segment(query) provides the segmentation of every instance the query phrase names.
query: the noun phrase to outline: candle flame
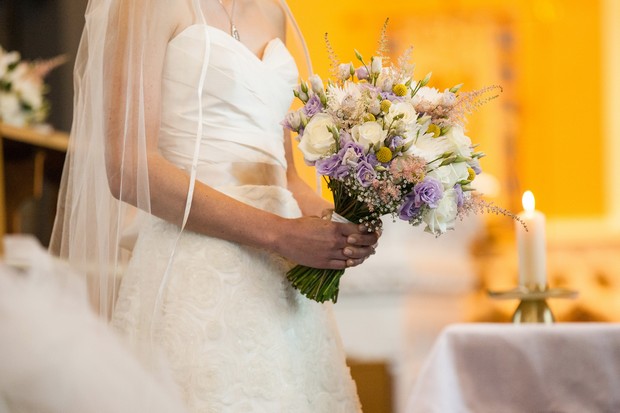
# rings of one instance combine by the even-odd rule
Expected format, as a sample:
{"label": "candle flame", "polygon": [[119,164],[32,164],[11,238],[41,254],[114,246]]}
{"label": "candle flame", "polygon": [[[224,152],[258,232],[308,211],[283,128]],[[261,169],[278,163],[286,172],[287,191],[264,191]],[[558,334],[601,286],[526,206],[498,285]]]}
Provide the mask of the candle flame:
{"label": "candle flame", "polygon": [[528,191],[524,192],[523,196],[522,197],[522,204],[525,211],[534,211],[535,209],[535,200],[534,196],[532,192],[528,190]]}

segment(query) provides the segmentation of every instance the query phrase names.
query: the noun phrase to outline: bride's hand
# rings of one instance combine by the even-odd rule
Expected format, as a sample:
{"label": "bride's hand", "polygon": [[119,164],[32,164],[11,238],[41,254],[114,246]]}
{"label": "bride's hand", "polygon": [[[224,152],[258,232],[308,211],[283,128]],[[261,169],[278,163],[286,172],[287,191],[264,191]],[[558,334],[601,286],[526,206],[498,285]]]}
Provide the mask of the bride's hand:
{"label": "bride's hand", "polygon": [[380,234],[376,232],[368,232],[366,226],[349,223],[338,223],[315,217],[305,217],[289,220],[286,224],[287,228],[283,228],[282,237],[277,241],[276,248],[281,255],[299,264],[316,268],[333,269],[342,269],[359,265],[369,256],[373,254]]}

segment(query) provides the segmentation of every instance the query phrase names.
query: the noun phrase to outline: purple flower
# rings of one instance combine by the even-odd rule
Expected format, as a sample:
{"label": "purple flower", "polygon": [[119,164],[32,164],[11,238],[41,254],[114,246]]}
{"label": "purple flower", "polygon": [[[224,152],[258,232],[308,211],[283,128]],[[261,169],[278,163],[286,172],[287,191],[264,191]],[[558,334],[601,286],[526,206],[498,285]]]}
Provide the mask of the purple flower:
{"label": "purple flower", "polygon": [[457,207],[459,208],[463,205],[464,199],[464,194],[462,188],[459,184],[455,184],[454,189],[456,193],[457,199]]}
{"label": "purple flower", "polygon": [[338,168],[341,164],[341,158],[337,153],[327,158],[317,160],[315,164],[317,172],[322,175],[333,177]]}
{"label": "purple flower", "polygon": [[352,138],[350,133],[346,130],[340,130],[339,132],[340,144],[342,148],[344,146],[351,142],[355,142]]}
{"label": "purple flower", "polygon": [[468,161],[468,166],[469,166],[473,169],[476,174],[477,175],[478,175],[482,172],[482,168],[481,170],[479,159],[475,158]]}
{"label": "purple flower", "polygon": [[361,80],[368,79],[369,75],[367,68],[364,66],[360,66],[355,70],[355,74],[358,79]]}
{"label": "purple flower", "polygon": [[363,187],[369,187],[372,183],[376,176],[376,173],[373,167],[369,162],[363,160],[358,163],[357,167],[356,174],[357,179]]}
{"label": "purple flower", "polygon": [[394,136],[391,140],[389,144],[389,149],[393,151],[394,152],[395,151],[397,147],[402,146],[402,145],[404,141],[402,137],[400,136]]}
{"label": "purple flower", "polygon": [[349,175],[350,169],[348,165],[342,163],[342,157],[340,153],[338,153],[324,159],[317,160],[315,164],[318,174],[328,176],[337,179],[342,179]]}
{"label": "purple flower", "polygon": [[399,208],[398,213],[401,220],[409,221],[417,215],[420,209],[415,205],[415,194],[412,192],[405,196],[403,204]]}
{"label": "purple flower", "polygon": [[315,93],[307,102],[302,110],[309,117],[311,117],[320,112],[323,108],[323,106],[319,98]]}
{"label": "purple flower", "polygon": [[432,208],[436,208],[443,195],[443,188],[441,182],[431,177],[426,177],[425,179],[414,186],[413,192],[415,196],[414,203],[417,208],[419,208],[425,204]]}
{"label": "purple flower", "polygon": [[345,165],[349,167],[355,167],[363,156],[363,147],[357,143],[353,141],[349,141],[342,147],[338,153],[341,159],[342,165]]}
{"label": "purple flower", "polygon": [[373,168],[379,164],[380,163],[377,158],[375,153],[369,153],[365,158],[366,161],[373,166]]}
{"label": "purple flower", "polygon": [[[352,140],[348,140],[350,141],[345,142],[343,146],[341,147],[340,152],[343,154],[351,149],[355,154],[359,157],[363,155],[364,149],[360,144]],[[342,134],[341,133],[341,138],[342,138]],[[342,139],[341,140],[342,143]]]}

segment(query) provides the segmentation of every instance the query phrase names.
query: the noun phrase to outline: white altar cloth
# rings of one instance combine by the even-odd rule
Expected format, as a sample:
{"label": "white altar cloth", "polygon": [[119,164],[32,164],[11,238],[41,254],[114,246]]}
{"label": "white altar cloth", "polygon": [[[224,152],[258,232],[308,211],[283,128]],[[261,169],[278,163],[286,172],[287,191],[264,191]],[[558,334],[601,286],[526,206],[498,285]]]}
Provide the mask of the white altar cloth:
{"label": "white altar cloth", "polygon": [[590,323],[559,323],[553,325],[475,324],[458,324],[447,327],[439,337],[421,371],[406,408],[406,413],[517,413],[603,413],[620,412],[620,324]]}

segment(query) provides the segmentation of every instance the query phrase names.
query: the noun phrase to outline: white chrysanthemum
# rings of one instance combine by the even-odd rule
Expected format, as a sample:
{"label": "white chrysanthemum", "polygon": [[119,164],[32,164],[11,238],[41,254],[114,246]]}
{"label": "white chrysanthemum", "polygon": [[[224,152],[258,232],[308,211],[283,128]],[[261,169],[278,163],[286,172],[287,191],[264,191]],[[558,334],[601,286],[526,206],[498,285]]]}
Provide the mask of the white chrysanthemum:
{"label": "white chrysanthemum", "polygon": [[452,150],[453,146],[448,140],[442,137],[438,138],[434,138],[432,134],[420,134],[414,141],[414,143],[407,152],[423,158],[427,162],[431,162],[437,159],[443,154]]}
{"label": "white chrysanthemum", "polygon": [[417,92],[413,98],[414,103],[418,103],[422,101],[428,102],[434,105],[440,104],[444,94],[435,88],[429,87],[421,87]]}
{"label": "white chrysanthemum", "polygon": [[364,99],[362,99],[363,93],[362,89],[358,84],[351,82],[346,82],[342,87],[335,85],[329,85],[327,91],[328,111],[333,114],[335,119],[344,119],[355,120],[361,117],[364,112]]}

